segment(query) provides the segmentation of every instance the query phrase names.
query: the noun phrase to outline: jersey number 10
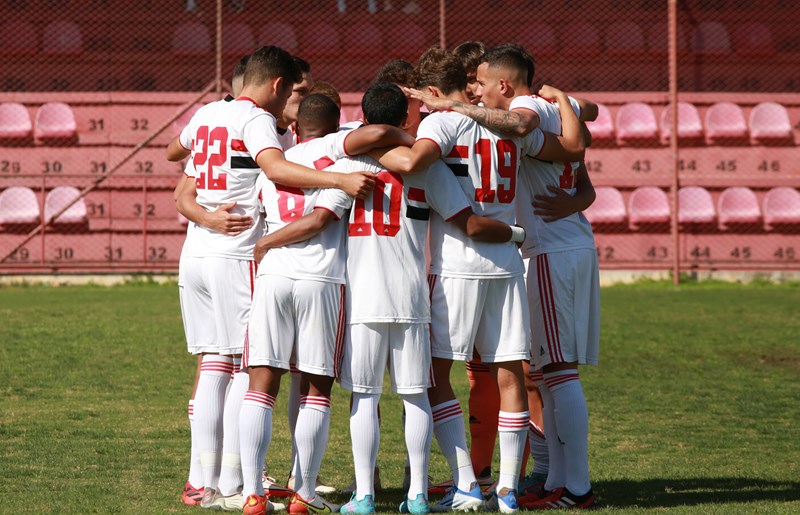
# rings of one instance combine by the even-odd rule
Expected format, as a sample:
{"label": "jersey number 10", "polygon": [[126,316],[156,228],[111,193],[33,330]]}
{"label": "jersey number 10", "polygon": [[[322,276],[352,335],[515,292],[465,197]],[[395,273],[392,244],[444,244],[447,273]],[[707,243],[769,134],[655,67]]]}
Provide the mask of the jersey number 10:
{"label": "jersey number 10", "polygon": [[[349,226],[349,237],[373,235],[373,228],[375,236],[383,236],[392,237],[396,236],[400,229],[400,213],[403,191],[403,180],[401,175],[392,172],[382,171],[377,174],[375,187],[372,193],[371,204],[372,222],[366,222],[367,200],[359,198],[355,200]],[[388,198],[388,223],[386,219],[386,209],[385,202]]]}

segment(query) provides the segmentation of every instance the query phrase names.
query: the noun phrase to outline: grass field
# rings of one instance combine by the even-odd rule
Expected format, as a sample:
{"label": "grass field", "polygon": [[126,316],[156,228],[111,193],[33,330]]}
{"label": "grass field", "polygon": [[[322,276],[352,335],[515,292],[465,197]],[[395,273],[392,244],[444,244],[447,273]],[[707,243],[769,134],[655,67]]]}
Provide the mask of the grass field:
{"label": "grass field", "polygon": [[[601,366],[581,372],[590,412],[590,453],[593,481],[603,513],[800,513],[800,286],[692,284],[676,288],[663,282],[603,289]],[[198,511],[179,504],[179,493],[187,474],[189,432],[185,409],[196,363],[185,351],[176,286],[137,284],[115,287],[0,287],[0,512],[123,513],[161,513]],[[383,425],[380,461],[384,492],[378,494],[381,511],[396,509],[404,459],[398,398],[387,395],[382,403]],[[352,471],[346,394],[335,391],[331,439],[323,465],[322,478],[340,488],[350,483]],[[270,461],[273,475],[284,478],[288,470],[289,440],[285,420],[286,391],[280,394]],[[435,451],[431,469],[437,481],[447,477],[444,459]],[[462,395],[467,388],[463,367],[454,370],[454,382]]]}

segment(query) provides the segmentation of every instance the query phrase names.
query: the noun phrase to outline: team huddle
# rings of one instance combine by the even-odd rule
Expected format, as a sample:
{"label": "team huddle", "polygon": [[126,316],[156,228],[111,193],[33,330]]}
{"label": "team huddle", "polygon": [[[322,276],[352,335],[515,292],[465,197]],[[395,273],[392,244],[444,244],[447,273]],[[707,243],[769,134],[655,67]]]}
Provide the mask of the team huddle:
{"label": "team huddle", "polygon": [[[432,47],[413,65],[402,60],[387,63],[361,99],[362,120],[340,126],[340,99],[331,85],[313,82],[309,64],[277,47],[260,47],[239,64],[232,80],[233,96],[202,107],[167,149],[168,160],[189,160],[175,192],[177,209],[190,220],[178,272],[181,306],[189,351],[198,356],[198,371],[189,411],[192,437],[192,462],[182,501],[205,508],[261,515],[285,508],[289,513],[375,513],[380,427],[378,406],[386,372],[402,401],[407,460],[400,513],[570,508],[585,508],[594,504],[588,465],[588,416],[577,365],[597,364],[599,347],[599,278],[594,236],[582,212],[594,199],[594,191],[582,160],[591,139],[584,123],[597,117],[597,106],[548,86],[533,94],[534,59],[521,47],[510,43],[491,49],[470,41],[451,51]],[[329,435],[331,390],[335,381],[351,393],[350,428],[355,476],[351,500],[340,507],[321,496],[334,491],[318,478]],[[289,425],[293,437],[291,478],[281,485],[268,475],[274,406],[283,374],[290,370]],[[471,447],[467,446],[465,419],[449,380],[455,360],[468,362]],[[428,464],[433,436],[450,466],[452,481],[429,485]],[[491,455],[499,435],[500,475],[492,479]],[[532,472],[525,474],[528,455],[534,459]]]}

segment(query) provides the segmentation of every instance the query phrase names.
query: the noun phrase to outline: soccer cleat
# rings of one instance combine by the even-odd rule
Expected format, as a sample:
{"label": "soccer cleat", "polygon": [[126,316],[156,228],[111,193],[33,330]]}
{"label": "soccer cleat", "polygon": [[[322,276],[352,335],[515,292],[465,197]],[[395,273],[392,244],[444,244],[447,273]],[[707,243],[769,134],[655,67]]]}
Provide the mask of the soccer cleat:
{"label": "soccer cleat", "polygon": [[228,496],[224,496],[216,489],[213,496],[205,506],[200,506],[203,508],[216,511],[241,511],[243,508],[243,501],[242,494],[238,493]]}
{"label": "soccer cleat", "polygon": [[594,505],[596,499],[591,488],[586,494],[580,496],[576,496],[563,487],[551,492],[539,500],[528,503],[524,505],[525,508],[533,510],[564,509],[583,509],[588,508]]}
{"label": "soccer cleat", "polygon": [[[445,494],[453,487],[453,478],[439,483],[431,484],[429,480],[428,495],[440,494]],[[491,490],[494,483],[490,473],[487,475],[483,475],[476,478],[479,486],[484,493],[487,493]]]}
{"label": "soccer cleat", "polygon": [[266,475],[262,475],[263,488],[270,498],[286,498],[291,497],[295,492],[289,488],[282,486],[272,477]]}
{"label": "soccer cleat", "polygon": [[471,490],[467,492],[460,490],[454,485],[440,501],[430,507],[431,511],[436,512],[463,511],[478,511],[482,510],[484,506],[484,502],[481,490],[477,483],[473,483]]}
{"label": "soccer cleat", "polygon": [[268,515],[274,508],[268,499],[267,495],[263,496],[259,496],[256,494],[251,494],[246,499],[243,506],[243,515]]}
{"label": "soccer cleat", "polygon": [[366,495],[363,500],[358,500],[356,492],[353,492],[349,502],[341,506],[339,512],[342,514],[352,514],[367,515],[375,512],[374,500],[372,495]]}
{"label": "soccer cleat", "polygon": [[[317,478],[315,486],[315,493],[325,495],[336,493],[337,490],[333,487],[326,485],[318,478]],[[294,492],[295,490],[295,477],[291,475],[287,481],[286,488]]]}
{"label": "soccer cleat", "polygon": [[502,513],[515,513],[520,510],[517,500],[516,491],[508,488],[504,488],[499,491],[492,492],[486,503],[486,511],[498,511]]}
{"label": "soccer cleat", "polygon": [[195,488],[187,481],[185,484],[181,498],[183,503],[188,506],[194,506],[200,504],[203,496],[203,487]]}
{"label": "soccer cleat", "polygon": [[405,498],[401,503],[399,507],[399,513],[408,513],[414,515],[424,515],[430,513],[430,507],[427,500],[423,494],[418,494],[415,499],[411,499]]}
{"label": "soccer cleat", "polygon": [[318,514],[323,513],[338,513],[340,508],[338,504],[331,503],[322,498],[320,495],[316,495],[312,501],[307,501],[298,494],[296,492],[291,498],[288,505],[288,513],[294,515]]}
{"label": "soccer cleat", "polygon": [[517,499],[519,505],[523,507],[530,502],[537,501],[549,494],[544,488],[546,480],[546,474],[536,474],[532,473],[519,480],[517,493],[518,494]]}
{"label": "soccer cleat", "polygon": [[200,502],[200,507],[206,509],[204,508],[209,508],[211,503],[217,494],[217,490],[209,487],[204,487],[202,498]]}

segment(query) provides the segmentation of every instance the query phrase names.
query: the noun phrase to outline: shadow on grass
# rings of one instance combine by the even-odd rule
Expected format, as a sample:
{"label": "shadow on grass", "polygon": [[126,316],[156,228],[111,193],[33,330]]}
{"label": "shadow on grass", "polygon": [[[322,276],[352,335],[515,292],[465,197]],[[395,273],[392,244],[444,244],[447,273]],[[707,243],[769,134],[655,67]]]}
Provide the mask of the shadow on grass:
{"label": "shadow on grass", "polygon": [[755,478],[700,478],[696,479],[655,479],[639,481],[625,480],[595,481],[593,485],[600,506],[615,507],[631,507],[635,506],[648,508],[698,505],[722,503],[742,503],[758,501],[770,501],[783,502],[800,500],[800,482],[786,481],[774,481]]}

